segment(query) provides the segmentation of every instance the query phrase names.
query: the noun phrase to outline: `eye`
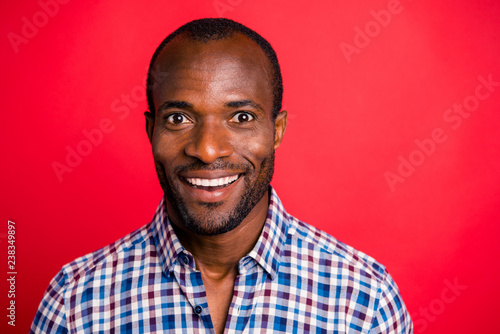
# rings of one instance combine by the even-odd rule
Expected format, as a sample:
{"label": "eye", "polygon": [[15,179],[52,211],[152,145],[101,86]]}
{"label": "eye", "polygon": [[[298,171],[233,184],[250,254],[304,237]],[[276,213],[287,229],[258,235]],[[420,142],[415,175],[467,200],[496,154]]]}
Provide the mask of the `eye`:
{"label": "eye", "polygon": [[166,118],[166,121],[171,124],[178,125],[183,124],[190,123],[190,120],[184,115],[180,113],[175,113],[170,115]]}
{"label": "eye", "polygon": [[244,123],[252,121],[256,118],[251,114],[247,112],[238,112],[232,117],[230,121],[233,122],[240,123]]}

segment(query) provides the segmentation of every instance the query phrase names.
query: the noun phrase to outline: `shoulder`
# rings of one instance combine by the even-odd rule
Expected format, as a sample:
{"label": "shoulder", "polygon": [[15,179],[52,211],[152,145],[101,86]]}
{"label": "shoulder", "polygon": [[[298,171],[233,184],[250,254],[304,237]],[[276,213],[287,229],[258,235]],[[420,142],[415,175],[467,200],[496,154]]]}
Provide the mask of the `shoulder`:
{"label": "shoulder", "polygon": [[78,288],[86,285],[101,282],[107,278],[105,276],[114,275],[117,267],[122,267],[126,266],[127,259],[134,258],[139,254],[144,254],[145,250],[153,243],[151,240],[150,223],[131,233],[111,244],[96,251],[80,257],[64,266],[51,281],[43,297],[36,314],[31,327],[31,332],[36,333],[65,333],[69,331],[66,324],[70,310],[67,298],[74,295]]}
{"label": "shoulder", "polygon": [[[325,267],[330,267],[330,270],[338,270],[339,268],[350,272],[360,272],[366,277],[376,281],[379,283],[383,282],[388,274],[386,268],[373,258],[362,252],[338,240],[331,235],[294,217],[289,216],[290,225],[289,230],[289,236],[291,245],[305,250],[305,252],[314,256],[317,261],[325,263]],[[323,269],[328,270],[328,268]]]}
{"label": "shoulder", "polygon": [[123,264],[123,259],[129,256],[134,256],[138,253],[144,253],[148,247],[153,245],[151,230],[151,223],[149,223],[113,243],[106,246],[93,252],[80,257],[62,267],[62,275],[65,279],[65,284],[80,280],[88,274],[101,269],[114,267],[118,265],[117,260]]}
{"label": "shoulder", "polygon": [[[338,240],[329,234],[290,216],[289,231],[284,255],[286,263],[283,269],[287,273],[286,277],[296,277],[297,281],[304,282],[306,286],[310,285],[315,287],[307,290],[314,294],[314,300],[328,310],[334,313],[336,318],[348,328],[352,326],[360,326],[370,333],[411,333],[412,329],[411,319],[407,311],[395,282],[384,266],[371,257]],[[344,313],[337,310],[344,309]],[[351,318],[347,317],[351,313]]]}

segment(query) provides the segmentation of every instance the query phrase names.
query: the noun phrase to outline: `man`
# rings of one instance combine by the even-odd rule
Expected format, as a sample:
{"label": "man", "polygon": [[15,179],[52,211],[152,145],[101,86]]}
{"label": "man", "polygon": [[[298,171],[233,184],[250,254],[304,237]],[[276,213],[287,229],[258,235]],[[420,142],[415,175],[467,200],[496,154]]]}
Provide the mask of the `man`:
{"label": "man", "polygon": [[396,286],[384,267],[371,258],[287,214],[270,183],[274,169],[274,155],[282,140],[286,127],[286,111],[281,111],[282,87],[280,70],[275,53],[267,41],[248,28],[228,19],[203,19],[188,23],[170,35],[160,44],[151,61],[147,87],[149,111],[145,113],[147,133],[151,144],[158,177],[165,194],[151,223],[111,245],[67,264],[50,284],[32,326],[32,332],[175,333],[271,332],[276,333],[412,333],[412,324]]}

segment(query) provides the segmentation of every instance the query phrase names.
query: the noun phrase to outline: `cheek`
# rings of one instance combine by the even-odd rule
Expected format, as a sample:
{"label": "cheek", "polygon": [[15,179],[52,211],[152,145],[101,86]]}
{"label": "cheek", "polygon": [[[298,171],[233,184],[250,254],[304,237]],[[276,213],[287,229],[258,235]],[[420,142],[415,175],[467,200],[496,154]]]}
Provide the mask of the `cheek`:
{"label": "cheek", "polygon": [[165,147],[161,142],[157,140],[153,140],[152,146],[152,150],[153,156],[155,160],[163,160],[163,156],[164,157],[169,154],[167,154]]}
{"label": "cheek", "polygon": [[255,168],[259,168],[262,161],[272,154],[274,150],[274,138],[269,132],[264,135],[253,135],[248,137],[243,140],[236,141],[233,146],[235,152],[239,152],[243,157],[250,161]]}
{"label": "cheek", "polygon": [[177,133],[172,133],[167,131],[160,125],[160,121],[158,119],[155,125],[156,126],[152,140],[152,149],[153,155],[156,160],[160,160],[164,163],[170,162],[173,158],[174,159],[184,152],[184,148],[187,139],[185,135],[180,135]]}
{"label": "cheek", "polygon": [[169,163],[170,165],[176,156],[175,152],[179,150],[178,149],[173,141],[167,139],[163,137],[153,139],[152,147],[152,151],[154,160],[162,163],[166,168]]}

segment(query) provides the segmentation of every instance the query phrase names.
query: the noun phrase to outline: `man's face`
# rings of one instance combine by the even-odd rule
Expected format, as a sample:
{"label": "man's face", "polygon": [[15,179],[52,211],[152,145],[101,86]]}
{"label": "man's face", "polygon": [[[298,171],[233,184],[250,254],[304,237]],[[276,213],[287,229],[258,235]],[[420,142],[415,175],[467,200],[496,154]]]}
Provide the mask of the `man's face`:
{"label": "man's face", "polygon": [[204,43],[179,36],[169,43],[159,56],[153,69],[161,78],[153,88],[153,98],[156,109],[155,116],[147,115],[147,130],[152,146],[155,163],[160,182],[167,198],[167,210],[174,225],[179,224],[196,233],[206,235],[220,234],[234,229],[253,211],[267,207],[267,190],[274,171],[274,152],[281,142],[286,126],[286,113],[280,113],[275,122],[272,118],[273,97],[272,92],[272,72],[268,59],[255,42],[240,34],[235,34],[232,38]]}

